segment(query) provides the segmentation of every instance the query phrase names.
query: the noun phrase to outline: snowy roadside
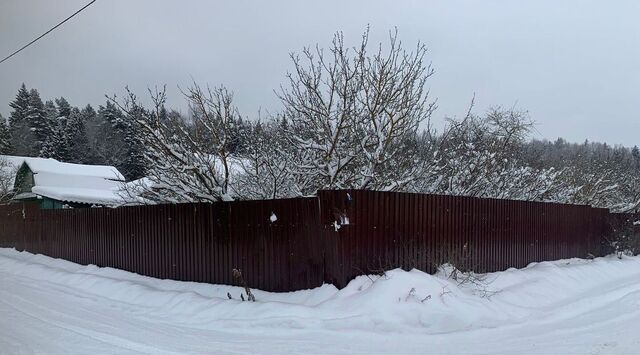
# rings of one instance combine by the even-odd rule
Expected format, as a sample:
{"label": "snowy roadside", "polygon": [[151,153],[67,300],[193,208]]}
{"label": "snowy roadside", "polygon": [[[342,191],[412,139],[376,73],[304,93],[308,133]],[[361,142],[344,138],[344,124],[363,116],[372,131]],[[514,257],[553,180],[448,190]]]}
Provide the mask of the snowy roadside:
{"label": "snowy roadside", "polygon": [[[0,249],[0,353],[262,353],[511,353],[516,352],[537,354],[636,353],[640,344],[636,334],[640,332],[640,257],[619,259],[610,257],[587,260],[574,259],[533,264],[524,269],[488,274],[483,284],[461,286],[441,275],[432,276],[418,271],[392,270],[383,278],[360,276],[341,291],[329,285],[310,290],[282,294],[255,291],[257,303],[237,301],[242,290],[237,287],[159,280],[108,268],[82,265],[8,249]],[[235,298],[229,301],[227,292]]]}

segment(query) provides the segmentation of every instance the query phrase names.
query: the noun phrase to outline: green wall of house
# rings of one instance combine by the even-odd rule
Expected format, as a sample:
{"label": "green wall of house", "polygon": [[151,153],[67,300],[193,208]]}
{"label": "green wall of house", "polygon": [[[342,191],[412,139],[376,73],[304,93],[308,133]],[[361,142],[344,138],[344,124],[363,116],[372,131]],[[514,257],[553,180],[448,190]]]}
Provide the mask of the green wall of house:
{"label": "green wall of house", "polygon": [[42,209],[57,209],[61,208],[64,204],[63,202],[45,197],[41,198],[40,207]]}
{"label": "green wall of house", "polygon": [[86,208],[91,207],[91,205],[78,203],[68,202],[53,199],[46,197],[42,197],[38,198],[34,197],[35,198],[24,199],[20,199],[21,202],[27,202],[36,203],[42,209],[58,209],[65,208],[65,206],[72,208]]}

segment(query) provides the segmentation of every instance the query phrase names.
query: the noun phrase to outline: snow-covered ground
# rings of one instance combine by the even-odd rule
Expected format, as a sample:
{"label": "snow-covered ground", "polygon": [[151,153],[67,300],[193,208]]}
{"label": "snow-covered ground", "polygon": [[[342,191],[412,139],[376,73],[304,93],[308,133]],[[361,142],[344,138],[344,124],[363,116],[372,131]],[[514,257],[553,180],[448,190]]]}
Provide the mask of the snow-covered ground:
{"label": "snow-covered ground", "polygon": [[[9,249],[0,249],[0,352],[8,354],[193,353],[242,354],[308,353],[465,354],[499,353],[504,354],[638,354],[640,346],[640,258],[600,258],[593,260],[574,259],[533,264],[525,269],[488,274],[482,283],[461,286],[441,275],[432,276],[418,271],[391,270],[386,277],[359,277],[342,290],[326,285],[317,289],[285,294],[255,292],[258,303],[239,302],[241,288],[153,279],[113,269],[84,266]],[[236,300],[227,299],[228,291]]]}

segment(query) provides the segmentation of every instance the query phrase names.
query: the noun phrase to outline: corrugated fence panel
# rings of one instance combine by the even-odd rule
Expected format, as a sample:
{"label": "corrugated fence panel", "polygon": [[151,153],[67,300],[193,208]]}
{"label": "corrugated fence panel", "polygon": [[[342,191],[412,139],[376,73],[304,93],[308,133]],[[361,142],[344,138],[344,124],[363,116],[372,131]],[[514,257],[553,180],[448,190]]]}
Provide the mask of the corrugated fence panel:
{"label": "corrugated fence panel", "polygon": [[236,284],[231,271],[239,268],[250,287],[274,291],[289,291],[315,287],[329,281],[341,287],[358,275],[380,273],[391,268],[418,269],[432,273],[443,263],[453,263],[462,269],[486,272],[525,266],[530,263],[561,258],[601,256],[606,236],[631,223],[627,215],[610,214],[607,210],[584,206],[449,196],[355,190],[318,191],[318,197],[275,200],[141,206],[112,208],[41,210],[34,205],[16,204],[0,206],[0,245],[65,259],[79,263],[113,267],[154,277],[223,284]]}
{"label": "corrugated fence panel", "polygon": [[[326,279],[341,287],[357,275],[397,267],[408,269],[415,267],[428,272],[434,272],[437,265],[451,261],[462,268],[483,272],[503,270],[510,267],[523,267],[532,262],[602,254],[601,246],[609,213],[605,210],[582,206],[546,203],[432,195],[418,195],[406,193],[347,190],[319,191],[324,238],[331,245],[325,249],[325,268],[329,271]],[[346,215],[351,224],[340,226],[341,213]],[[348,203],[342,198],[347,194],[352,197]]]}

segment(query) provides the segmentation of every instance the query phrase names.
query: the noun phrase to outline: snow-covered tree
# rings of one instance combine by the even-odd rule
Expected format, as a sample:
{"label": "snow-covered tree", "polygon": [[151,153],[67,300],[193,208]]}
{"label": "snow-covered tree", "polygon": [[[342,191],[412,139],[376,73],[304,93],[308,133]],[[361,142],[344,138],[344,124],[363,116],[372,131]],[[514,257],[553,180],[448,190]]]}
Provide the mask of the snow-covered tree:
{"label": "snow-covered tree", "polygon": [[12,126],[25,121],[29,104],[29,92],[27,89],[25,84],[23,83],[19,89],[15,99],[8,105],[13,109],[9,118],[9,124]]}
{"label": "snow-covered tree", "polygon": [[[109,98],[106,106],[100,108],[100,113],[105,123],[109,123],[111,127],[103,127],[101,132],[110,139],[112,143],[105,145],[108,147],[113,147],[119,158],[114,164],[127,179],[133,180],[145,177],[147,168],[144,156],[144,133],[140,125],[136,122],[145,120],[149,113],[145,110],[143,106],[131,99],[135,99],[135,96],[127,90],[130,96],[125,103],[127,111],[123,113],[118,106],[120,103],[113,98]],[[162,112],[159,107],[157,112]],[[107,155],[111,154],[107,150]]]}
{"label": "snow-covered tree", "polygon": [[0,154],[6,155],[11,153],[12,149],[11,144],[11,138],[9,128],[6,120],[0,113]]}
{"label": "snow-covered tree", "polygon": [[29,92],[24,84],[22,84],[14,100],[9,104],[12,109],[12,111],[9,117],[9,128],[11,139],[12,154],[30,156],[36,155],[37,152],[34,148],[35,140],[30,128],[27,118],[29,114],[30,103]]}
{"label": "snow-covered tree", "polygon": [[102,123],[101,119],[96,111],[92,106],[88,104],[80,111],[84,128],[84,138],[86,146],[84,157],[84,162],[88,164],[107,165],[100,161],[94,149],[95,147],[96,133],[98,128]]}
{"label": "snow-covered tree", "polygon": [[275,120],[259,121],[250,126],[250,130],[245,130],[241,136],[245,146],[237,155],[239,168],[231,186],[235,196],[241,199],[270,199],[290,197],[300,195],[300,191],[296,190],[289,172],[291,168],[290,158],[294,154],[282,132],[287,132],[286,121]]}
{"label": "snow-covered tree", "polygon": [[57,106],[58,114],[58,120],[61,121],[65,120],[71,115],[72,107],[69,103],[64,97],[61,97],[54,100]]}
{"label": "snow-covered tree", "polygon": [[153,92],[154,109],[146,110],[139,105],[134,94],[130,92],[124,103],[113,99],[123,109],[132,125],[138,127],[143,133],[140,137],[144,152],[145,161],[149,164],[148,177],[152,182],[145,194],[149,199],[165,202],[216,201],[233,199],[229,188],[232,164],[230,148],[234,143],[231,132],[240,116],[233,102],[233,94],[223,87],[201,89],[196,83],[184,93],[192,111],[190,124],[184,121],[177,122],[161,119],[161,110],[166,100],[165,90]]}
{"label": "snow-covered tree", "polygon": [[632,149],[619,146],[614,147],[602,143],[586,141],[582,144],[570,143],[560,138],[553,142],[534,140],[524,144],[523,148],[524,158],[534,167],[551,167],[562,171],[560,178],[564,193],[557,201],[568,203],[586,204],[598,207],[609,208],[616,212],[626,212],[637,211],[640,206],[640,171],[637,167]]}
{"label": "snow-covered tree", "polygon": [[595,142],[570,143],[561,138],[551,141],[530,139],[534,124],[526,112],[498,107],[481,114],[472,113],[473,105],[462,119],[450,119],[440,133],[429,124],[434,107],[425,88],[432,71],[425,62],[426,48],[420,44],[406,51],[393,32],[388,43],[371,48],[367,30],[357,48],[346,47],[342,34],[336,34],[330,47],[324,50],[316,46],[291,55],[294,69],[278,92],[282,107],[272,115],[255,121],[243,120],[234,104],[232,94],[223,87],[204,89],[195,84],[184,93],[190,108],[186,116],[165,106],[165,91],[152,93],[153,109],[144,108],[131,92],[122,103],[110,98],[96,113],[90,105],[79,111],[62,98],[43,104],[37,89],[30,90],[23,84],[12,102],[8,127],[0,115],[0,154],[52,157],[64,161],[114,165],[130,180],[148,176],[141,185],[145,195],[156,201],[173,202],[280,198],[314,194],[318,189],[345,188],[388,190],[585,204],[609,208],[616,212],[640,212],[640,149]]}
{"label": "snow-covered tree", "polygon": [[125,159],[120,163],[120,168],[125,177],[132,179],[138,179],[145,176],[147,172],[147,163],[145,160],[145,149],[147,148],[145,144],[145,133],[138,121],[145,121],[148,114],[141,105],[134,105],[127,114],[131,120],[126,120],[116,126],[116,133],[123,138],[125,150]]}
{"label": "snow-covered tree", "polygon": [[413,52],[403,48],[395,33],[391,33],[388,49],[384,51],[381,44],[372,54],[368,49],[368,29],[357,48],[346,48],[341,32],[335,35],[331,46],[327,52],[317,47],[313,50],[305,47],[301,55],[291,54],[295,70],[288,74],[288,85],[278,94],[284,106],[284,114],[289,124],[290,145],[295,148],[294,164],[290,172],[301,194],[309,195],[322,188],[354,188],[400,190],[415,178],[413,170],[397,168],[411,165],[415,154],[403,143],[417,135],[418,125],[430,117],[434,107],[428,100],[428,92],[425,88],[426,82],[433,72],[424,62],[426,47],[419,43]]}
{"label": "snow-covered tree", "polygon": [[47,100],[44,106],[47,123],[49,130],[49,134],[47,138],[42,145],[39,154],[39,156],[47,158],[54,156],[56,154],[55,149],[55,135],[57,134],[58,126],[58,119],[59,115],[58,110],[53,100]]}
{"label": "snow-covered tree", "polygon": [[26,116],[25,118],[33,135],[34,140],[32,149],[36,155],[39,153],[51,133],[51,130],[48,122],[44,105],[37,90],[32,88],[29,93],[29,103]]}
{"label": "snow-covered tree", "polygon": [[70,145],[71,139],[67,125],[68,120],[72,114],[79,115],[79,110],[72,107],[65,98],[61,97],[55,100],[55,111],[49,102],[45,105],[47,114],[47,119],[51,132],[47,140],[40,151],[41,156],[55,159],[66,162],[71,162],[71,149]]}
{"label": "snow-covered tree", "polygon": [[639,146],[634,146],[631,151],[632,161],[633,170],[640,171],[640,148],[637,147]]}
{"label": "snow-covered tree", "polygon": [[0,157],[0,204],[4,204],[10,201],[10,200],[14,195],[14,188],[13,184],[15,175],[17,171],[7,159]]}
{"label": "snow-covered tree", "polygon": [[[99,106],[97,114],[87,116],[87,122],[86,126],[87,134],[87,138],[90,148],[92,157],[91,159],[94,164],[112,165],[125,174],[123,165],[126,160],[127,154],[127,147],[125,143],[124,136],[125,126],[122,112],[111,102],[108,100],[104,106]],[[126,174],[126,177],[132,178]]]}
{"label": "snow-covered tree", "polygon": [[533,168],[520,158],[522,147],[533,125],[526,112],[511,109],[507,110],[498,107],[490,109],[485,116],[476,116],[470,112],[461,120],[449,119],[449,124],[442,135],[432,142],[433,147],[424,159],[434,161],[433,165],[421,175],[420,192],[467,196],[528,200],[556,200],[563,187],[560,177],[563,171],[552,168]]}
{"label": "snow-covered tree", "polygon": [[87,136],[86,127],[86,121],[89,115],[94,114],[93,109],[89,107],[90,110],[79,111],[78,109],[73,109],[66,123],[65,130],[65,136],[67,140],[66,146],[67,145],[69,152],[69,162],[78,163],[87,163],[90,159],[90,149]]}

